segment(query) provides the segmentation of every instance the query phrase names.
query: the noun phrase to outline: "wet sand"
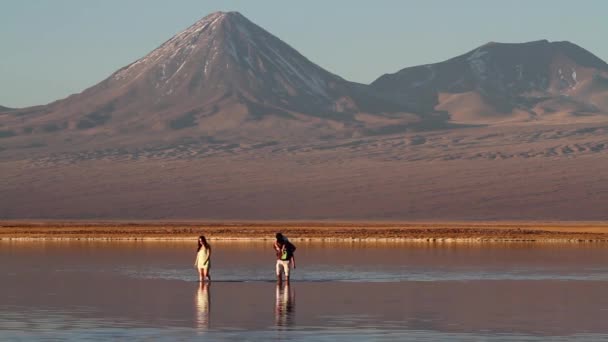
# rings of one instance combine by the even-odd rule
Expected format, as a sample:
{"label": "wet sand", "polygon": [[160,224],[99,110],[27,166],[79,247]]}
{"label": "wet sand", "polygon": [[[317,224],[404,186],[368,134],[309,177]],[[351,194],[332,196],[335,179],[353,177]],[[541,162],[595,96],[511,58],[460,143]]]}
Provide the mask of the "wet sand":
{"label": "wet sand", "polygon": [[202,234],[213,240],[270,240],[278,230],[284,233],[292,239],[300,241],[347,241],[352,240],[383,241],[461,242],[608,242],[608,223],[602,222],[459,222],[434,223],[420,222],[416,223],[342,222],[194,222],[155,222],[149,221],[127,222],[122,221],[102,222],[82,222],[4,221],[0,224],[0,240],[27,239],[62,239],[139,240],[188,240]]}

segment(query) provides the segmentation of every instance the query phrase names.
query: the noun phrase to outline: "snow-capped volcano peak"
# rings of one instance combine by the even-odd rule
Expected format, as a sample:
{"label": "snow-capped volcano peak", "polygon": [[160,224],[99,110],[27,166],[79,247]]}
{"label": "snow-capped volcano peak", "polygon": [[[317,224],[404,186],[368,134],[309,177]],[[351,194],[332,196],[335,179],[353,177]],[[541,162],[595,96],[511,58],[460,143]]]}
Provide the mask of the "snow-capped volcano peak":
{"label": "snow-capped volcano peak", "polygon": [[157,90],[155,96],[161,97],[171,95],[184,89],[190,93],[204,90],[222,88],[232,93],[237,92],[249,93],[269,90],[283,102],[286,98],[298,95],[314,97],[313,102],[320,102],[330,100],[331,96],[329,89],[332,83],[344,81],[338,77],[318,67],[279,39],[253,23],[237,12],[216,12],[205,17],[167,41],[149,54],[117,72],[111,77],[111,81],[126,84],[151,85]]}
{"label": "snow-capped volcano peak", "polygon": [[117,72],[113,76],[114,79],[119,80],[127,78],[149,67],[160,65],[162,70],[161,74],[161,78],[169,78],[179,71],[179,67],[173,71],[172,75],[167,76],[169,71],[165,69],[172,62],[180,62],[180,66],[187,61],[188,57],[197,49],[205,45],[212,43],[215,38],[214,34],[219,31],[219,27],[221,23],[228,15],[223,12],[216,12],[203,18],[184,30],[177,34],[147,55]]}

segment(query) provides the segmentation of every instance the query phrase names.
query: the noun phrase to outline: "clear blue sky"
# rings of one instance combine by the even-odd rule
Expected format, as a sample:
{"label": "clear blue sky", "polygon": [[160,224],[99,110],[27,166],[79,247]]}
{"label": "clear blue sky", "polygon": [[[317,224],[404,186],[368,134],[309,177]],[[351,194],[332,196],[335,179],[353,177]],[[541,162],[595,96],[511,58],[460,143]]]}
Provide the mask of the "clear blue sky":
{"label": "clear blue sky", "polygon": [[608,1],[600,0],[571,1],[555,0],[459,0],[411,0],[351,0],[261,1],[235,0],[213,1],[191,0],[112,0],[94,1],[72,0],[0,0],[0,105],[19,107],[45,103],[79,92],[109,76],[112,72],[144,55],[198,19],[214,11],[239,11],[251,20],[285,41],[317,64],[349,80],[368,83],[385,73],[394,72],[404,67],[441,61],[470,50],[489,41],[518,42],[542,39],[571,41],[589,50],[604,60],[608,60]]}

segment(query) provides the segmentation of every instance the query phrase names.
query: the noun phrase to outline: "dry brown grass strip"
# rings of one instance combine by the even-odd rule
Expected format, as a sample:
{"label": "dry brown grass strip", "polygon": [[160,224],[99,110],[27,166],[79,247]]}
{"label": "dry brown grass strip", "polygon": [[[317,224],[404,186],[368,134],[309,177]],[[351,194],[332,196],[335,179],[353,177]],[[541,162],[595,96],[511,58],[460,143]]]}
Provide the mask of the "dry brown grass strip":
{"label": "dry brown grass strip", "polygon": [[19,221],[0,222],[0,239],[24,238],[41,239],[49,238],[74,239],[88,239],[170,238],[193,238],[202,233],[212,239],[272,239],[278,230],[295,239],[392,239],[442,240],[457,239],[520,241],[608,241],[608,224],[600,223],[583,223],[487,222],[420,223],[376,222],[361,223],[353,222],[233,222],[216,222],[208,223],[186,222],[65,222]]}

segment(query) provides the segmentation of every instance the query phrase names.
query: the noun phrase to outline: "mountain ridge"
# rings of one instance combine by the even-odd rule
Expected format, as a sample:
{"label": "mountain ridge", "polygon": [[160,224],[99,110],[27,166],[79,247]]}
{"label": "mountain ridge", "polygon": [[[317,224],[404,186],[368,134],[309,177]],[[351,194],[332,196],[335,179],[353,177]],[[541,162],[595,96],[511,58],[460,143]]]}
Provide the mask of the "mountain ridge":
{"label": "mountain ridge", "polygon": [[43,145],[62,149],[69,145],[93,144],[89,148],[124,146],[169,145],[192,139],[205,141],[210,137],[236,142],[275,141],[306,141],[336,139],[494,124],[585,121],[608,113],[608,65],[593,54],[572,43],[541,40],[524,43],[504,43],[490,42],[465,53],[442,62],[405,68],[395,73],[383,75],[369,85],[349,81],[318,66],[280,39],[236,12],[215,12],[204,17],[172,37],[146,55],[119,69],[97,84],[69,97],[45,105],[5,111],[0,120],[4,133],[3,146],[5,150],[21,146]]}
{"label": "mountain ridge", "polygon": [[590,103],[590,96],[580,96],[576,92],[577,85],[608,79],[608,64],[583,48],[567,41],[557,42],[541,40],[523,43],[502,43],[490,42],[463,54],[446,60],[442,62],[405,68],[391,74],[384,74],[370,84],[379,91],[390,93],[393,98],[408,101],[416,101],[424,108],[451,112],[479,107],[478,118],[488,113],[495,113],[486,116],[502,116],[499,114],[514,114],[517,110],[528,119],[541,117],[546,110],[537,106],[539,102],[558,101],[562,97],[568,97],[576,107],[571,111],[592,112],[608,112],[608,107],[594,108]]}

